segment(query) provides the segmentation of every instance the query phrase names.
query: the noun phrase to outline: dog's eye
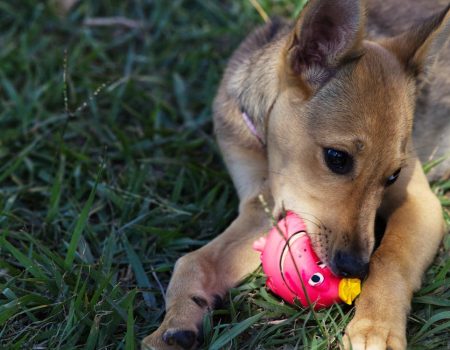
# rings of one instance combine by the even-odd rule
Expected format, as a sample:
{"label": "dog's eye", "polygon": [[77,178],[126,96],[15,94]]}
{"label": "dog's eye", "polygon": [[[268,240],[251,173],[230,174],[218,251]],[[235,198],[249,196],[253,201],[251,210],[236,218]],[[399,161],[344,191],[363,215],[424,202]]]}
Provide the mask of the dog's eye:
{"label": "dog's eye", "polygon": [[349,173],[353,167],[353,159],[347,152],[329,148],[324,148],[324,157],[326,164],[331,171],[337,174],[342,175]]}
{"label": "dog's eye", "polygon": [[322,283],[324,280],[324,276],[320,273],[315,273],[315,274],[311,276],[308,282],[309,285],[314,286],[315,286]]}
{"label": "dog's eye", "polygon": [[401,169],[399,169],[393,173],[387,180],[385,184],[386,188],[394,183],[395,183],[398,178],[401,171]]}

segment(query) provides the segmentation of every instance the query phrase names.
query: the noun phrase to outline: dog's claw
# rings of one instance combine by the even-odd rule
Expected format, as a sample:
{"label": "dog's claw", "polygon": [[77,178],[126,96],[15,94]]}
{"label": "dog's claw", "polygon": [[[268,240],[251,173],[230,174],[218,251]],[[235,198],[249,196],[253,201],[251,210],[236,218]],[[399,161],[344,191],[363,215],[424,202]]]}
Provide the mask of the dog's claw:
{"label": "dog's claw", "polygon": [[175,345],[175,344],[179,346],[183,349],[187,350],[192,348],[195,342],[196,338],[196,332],[189,330],[180,330],[170,329],[163,333],[162,340],[168,345]]}

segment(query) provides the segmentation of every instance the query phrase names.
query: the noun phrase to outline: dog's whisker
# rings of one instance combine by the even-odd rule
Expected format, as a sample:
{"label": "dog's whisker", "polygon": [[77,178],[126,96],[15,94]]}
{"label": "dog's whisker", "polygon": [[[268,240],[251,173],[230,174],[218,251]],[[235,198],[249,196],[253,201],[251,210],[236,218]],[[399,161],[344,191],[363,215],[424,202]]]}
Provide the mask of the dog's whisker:
{"label": "dog's whisker", "polygon": [[288,175],[281,172],[276,171],[268,169],[268,171],[267,169],[268,173],[270,173],[282,176],[288,178],[296,179],[294,178],[296,177]]}
{"label": "dog's whisker", "polygon": [[302,216],[302,220],[305,221],[309,222],[314,225],[318,228],[320,229],[321,226],[315,222],[309,219],[303,218]]}
{"label": "dog's whisker", "polygon": [[308,235],[312,236],[316,236],[321,235],[321,232],[308,232]]}
{"label": "dog's whisker", "polygon": [[[298,214],[304,215],[308,215],[312,217],[313,219],[317,220],[318,223],[313,222],[310,218],[309,221],[313,223],[320,228],[321,227],[325,227],[325,226],[321,220],[316,216],[312,214],[307,212],[299,211]],[[304,219],[306,218],[301,217]]]}

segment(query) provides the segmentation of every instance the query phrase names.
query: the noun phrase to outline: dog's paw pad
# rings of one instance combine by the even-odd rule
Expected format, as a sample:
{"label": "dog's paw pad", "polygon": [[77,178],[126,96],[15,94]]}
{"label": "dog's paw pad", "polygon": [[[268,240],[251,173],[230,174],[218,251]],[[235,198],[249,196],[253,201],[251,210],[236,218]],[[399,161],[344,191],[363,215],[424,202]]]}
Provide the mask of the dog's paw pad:
{"label": "dog's paw pad", "polygon": [[191,349],[196,341],[196,333],[191,330],[182,330],[170,329],[163,333],[162,340],[168,345],[177,345],[184,349]]}

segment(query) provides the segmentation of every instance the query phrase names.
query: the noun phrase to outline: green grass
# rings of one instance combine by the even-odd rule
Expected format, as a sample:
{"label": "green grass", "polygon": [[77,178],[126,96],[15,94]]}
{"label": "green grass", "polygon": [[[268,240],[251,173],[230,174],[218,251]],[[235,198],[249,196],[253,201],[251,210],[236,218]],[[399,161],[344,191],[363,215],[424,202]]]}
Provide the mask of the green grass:
{"label": "green grass", "polygon": [[[20,5],[0,0],[0,289],[0,348],[11,349],[136,349],[143,337],[156,329],[163,316],[163,293],[177,257],[203,245],[227,226],[236,214],[237,200],[212,135],[211,102],[227,59],[246,33],[263,21],[249,1],[129,0],[82,1],[64,17],[58,17],[51,1],[21,1]],[[335,349],[353,310],[337,306],[317,314],[321,328],[310,312],[285,305],[264,289],[264,276],[256,272],[237,288],[231,290],[224,307],[205,317],[205,348],[218,349],[275,348],[286,344],[302,348]],[[427,274],[423,289],[415,296],[409,324],[409,341],[412,349],[443,349],[449,347],[450,309],[450,241],[448,235],[439,256]],[[293,17],[301,5],[289,0],[259,1],[269,14]],[[86,18],[125,16],[134,21],[129,27],[116,24],[104,27],[85,25]],[[433,184],[444,205],[450,208],[450,180]]]}

